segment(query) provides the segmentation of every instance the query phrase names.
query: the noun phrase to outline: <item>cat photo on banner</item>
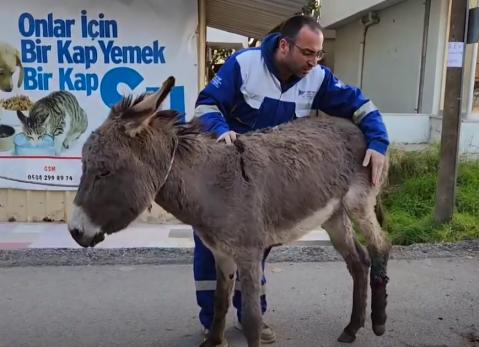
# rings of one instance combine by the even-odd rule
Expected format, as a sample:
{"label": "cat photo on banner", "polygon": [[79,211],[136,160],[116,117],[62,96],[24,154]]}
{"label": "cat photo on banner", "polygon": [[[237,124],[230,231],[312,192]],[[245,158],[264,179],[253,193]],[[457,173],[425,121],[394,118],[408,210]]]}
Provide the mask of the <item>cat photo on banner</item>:
{"label": "cat photo on banner", "polygon": [[22,124],[23,132],[26,141],[35,146],[39,145],[45,141],[53,141],[55,149],[55,154],[58,155],[69,149],[74,142],[85,132],[88,126],[87,114],[81,107],[74,95],[67,91],[55,91],[35,102],[31,108],[27,116],[21,110],[17,110],[17,115]]}

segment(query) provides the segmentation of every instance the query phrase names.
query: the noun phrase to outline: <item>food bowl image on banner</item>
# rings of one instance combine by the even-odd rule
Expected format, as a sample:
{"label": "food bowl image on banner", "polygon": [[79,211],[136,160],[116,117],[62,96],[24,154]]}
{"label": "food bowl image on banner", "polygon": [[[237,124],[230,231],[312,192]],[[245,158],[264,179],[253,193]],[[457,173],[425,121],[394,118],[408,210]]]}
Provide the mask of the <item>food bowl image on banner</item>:
{"label": "food bowl image on banner", "polygon": [[0,152],[10,151],[13,147],[13,140],[15,132],[14,128],[8,125],[2,124],[0,124]]}

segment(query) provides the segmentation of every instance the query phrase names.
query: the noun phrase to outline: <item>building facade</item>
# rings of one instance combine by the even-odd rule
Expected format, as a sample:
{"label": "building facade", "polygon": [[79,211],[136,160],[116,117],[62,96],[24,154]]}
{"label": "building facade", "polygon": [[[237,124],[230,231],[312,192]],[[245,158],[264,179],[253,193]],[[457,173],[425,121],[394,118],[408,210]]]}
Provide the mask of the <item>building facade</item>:
{"label": "building facade", "polygon": [[[447,0],[406,0],[398,1],[358,0],[353,2],[345,0],[321,0],[321,23],[328,29],[335,31],[334,71],[345,82],[360,86],[384,114],[387,127],[393,142],[400,143],[429,143],[439,141],[441,128],[448,49],[448,27],[451,1]],[[479,153],[479,119],[477,78],[477,44],[468,44],[465,48],[460,153]],[[470,0],[470,8],[479,6],[476,0]]]}

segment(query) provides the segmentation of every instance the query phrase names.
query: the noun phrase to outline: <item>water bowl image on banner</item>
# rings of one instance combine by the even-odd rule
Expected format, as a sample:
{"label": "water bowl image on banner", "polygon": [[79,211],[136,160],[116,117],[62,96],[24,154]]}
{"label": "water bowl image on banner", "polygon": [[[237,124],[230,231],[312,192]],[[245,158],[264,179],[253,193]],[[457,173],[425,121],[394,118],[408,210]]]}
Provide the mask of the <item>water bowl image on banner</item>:
{"label": "water bowl image on banner", "polygon": [[21,156],[55,156],[55,150],[54,141],[52,137],[48,135],[44,136],[37,144],[32,144],[22,131],[15,136],[14,140],[15,148],[15,154]]}

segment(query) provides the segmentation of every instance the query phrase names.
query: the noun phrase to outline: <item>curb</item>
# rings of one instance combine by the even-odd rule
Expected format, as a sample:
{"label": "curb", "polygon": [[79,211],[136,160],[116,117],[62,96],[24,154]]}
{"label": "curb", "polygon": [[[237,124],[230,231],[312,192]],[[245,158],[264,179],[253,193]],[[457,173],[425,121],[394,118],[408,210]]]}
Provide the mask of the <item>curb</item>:
{"label": "curb", "polygon": [[[9,250],[0,250],[0,267],[37,266],[70,266],[99,265],[138,265],[193,264],[193,248],[132,248],[98,249],[37,248],[35,249]],[[455,243],[421,244],[416,244],[409,246],[394,246],[391,254],[390,259],[418,259],[456,257],[479,257],[479,240],[472,240]],[[295,245],[276,247],[272,250],[268,258],[268,263],[285,262],[315,262],[338,261],[342,259],[335,249],[327,243],[311,242],[307,245]]]}

